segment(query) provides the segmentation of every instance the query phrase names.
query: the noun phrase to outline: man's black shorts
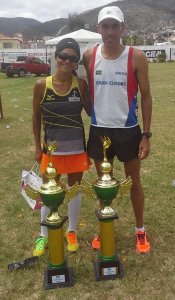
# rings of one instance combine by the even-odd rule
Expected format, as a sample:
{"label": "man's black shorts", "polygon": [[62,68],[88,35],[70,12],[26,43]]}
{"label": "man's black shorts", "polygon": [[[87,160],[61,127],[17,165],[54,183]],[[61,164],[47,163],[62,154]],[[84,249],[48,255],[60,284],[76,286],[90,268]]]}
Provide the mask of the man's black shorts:
{"label": "man's black shorts", "polygon": [[107,149],[106,154],[108,159],[113,159],[117,155],[118,160],[122,162],[126,162],[132,160],[138,156],[139,145],[142,137],[141,134],[141,130],[139,125],[131,128],[108,128],[92,126],[90,128],[89,138],[87,146],[88,153],[91,158],[98,161],[102,161],[104,157],[103,156],[103,146],[101,138],[105,136],[111,138],[111,146]]}

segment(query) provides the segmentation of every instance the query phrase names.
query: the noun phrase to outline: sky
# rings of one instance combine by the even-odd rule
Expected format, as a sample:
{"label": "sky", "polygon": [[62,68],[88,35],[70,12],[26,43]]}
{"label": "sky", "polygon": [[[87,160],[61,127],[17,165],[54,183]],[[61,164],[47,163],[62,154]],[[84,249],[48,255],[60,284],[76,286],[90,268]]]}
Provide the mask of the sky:
{"label": "sky", "polygon": [[68,17],[68,15],[76,13],[78,14],[97,7],[113,2],[109,0],[36,0],[32,1],[18,0],[9,0],[7,1],[2,1],[0,8],[0,17],[9,17],[7,18],[15,17],[19,17],[32,18],[37,20],[41,22],[44,22],[55,19]]}

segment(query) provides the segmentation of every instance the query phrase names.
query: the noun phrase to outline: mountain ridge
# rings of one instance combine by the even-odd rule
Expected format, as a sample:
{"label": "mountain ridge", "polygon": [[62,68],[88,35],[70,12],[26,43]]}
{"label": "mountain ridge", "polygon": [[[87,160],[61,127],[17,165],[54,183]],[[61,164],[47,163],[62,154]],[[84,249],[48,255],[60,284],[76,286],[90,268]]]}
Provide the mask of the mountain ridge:
{"label": "mountain ridge", "polygon": [[[154,31],[161,27],[170,25],[175,24],[175,9],[174,0],[166,0],[166,2],[163,0],[157,0],[156,2],[153,0],[125,0],[121,1],[116,1],[112,2],[107,5],[100,6],[94,9],[89,10],[82,13],[77,16],[81,18],[84,24],[89,24],[89,30],[95,31],[96,29],[97,17],[100,9],[106,6],[110,6],[115,5],[121,8],[124,14],[127,28],[132,31],[140,30],[145,32]],[[67,25],[68,29],[68,18],[61,18],[48,21],[43,23],[34,19],[28,18],[16,17],[18,18],[5,18],[0,17],[0,33],[7,35],[12,35],[19,32],[23,34],[24,38],[26,37],[30,38],[34,37],[40,38],[47,35],[50,36],[56,36],[61,29]],[[68,32],[63,31],[62,34],[66,33]]]}

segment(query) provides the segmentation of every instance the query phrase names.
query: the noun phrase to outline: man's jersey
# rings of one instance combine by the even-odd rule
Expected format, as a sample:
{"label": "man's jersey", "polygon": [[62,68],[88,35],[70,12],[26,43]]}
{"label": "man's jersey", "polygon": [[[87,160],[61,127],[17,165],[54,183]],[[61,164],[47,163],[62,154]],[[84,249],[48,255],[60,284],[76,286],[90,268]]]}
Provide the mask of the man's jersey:
{"label": "man's jersey", "polygon": [[[81,94],[78,85],[77,77],[75,76],[72,77],[72,84],[70,90],[66,94],[62,95],[55,91],[52,82],[52,76],[46,77],[46,86],[45,93],[43,99],[40,104],[41,108],[42,122],[45,135],[44,138],[45,143],[56,142],[58,146],[53,155],[67,155],[83,153],[85,150],[85,144],[84,129],[82,120],[81,116],[82,106],[83,108]],[[43,152],[46,153],[46,150],[44,146]]]}
{"label": "man's jersey", "polygon": [[137,102],[138,84],[136,80],[132,65],[132,58],[133,48],[126,46],[122,54],[117,59],[113,60],[105,59],[102,55],[101,50],[103,45],[98,45],[100,46],[95,47],[91,64],[90,71],[90,88],[92,103],[92,113],[91,124],[94,126],[114,128],[118,128],[133,127],[138,124],[137,115]]}

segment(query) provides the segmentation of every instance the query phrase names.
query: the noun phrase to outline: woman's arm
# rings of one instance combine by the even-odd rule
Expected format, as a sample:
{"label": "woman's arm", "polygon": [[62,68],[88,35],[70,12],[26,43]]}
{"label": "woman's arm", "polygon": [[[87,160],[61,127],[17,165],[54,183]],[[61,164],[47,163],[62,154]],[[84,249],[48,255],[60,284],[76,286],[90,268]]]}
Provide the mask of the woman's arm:
{"label": "woman's arm", "polygon": [[78,83],[82,98],[83,104],[83,106],[88,116],[92,115],[91,114],[91,102],[89,89],[87,83],[85,79],[79,78],[78,79]]}
{"label": "woman's arm", "polygon": [[33,100],[33,131],[35,143],[36,150],[35,154],[35,158],[40,164],[42,157],[41,136],[41,113],[40,104],[43,98],[44,93],[45,89],[45,80],[42,79],[37,81],[34,87]]}

